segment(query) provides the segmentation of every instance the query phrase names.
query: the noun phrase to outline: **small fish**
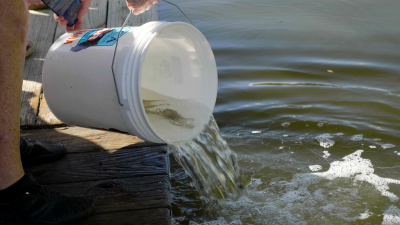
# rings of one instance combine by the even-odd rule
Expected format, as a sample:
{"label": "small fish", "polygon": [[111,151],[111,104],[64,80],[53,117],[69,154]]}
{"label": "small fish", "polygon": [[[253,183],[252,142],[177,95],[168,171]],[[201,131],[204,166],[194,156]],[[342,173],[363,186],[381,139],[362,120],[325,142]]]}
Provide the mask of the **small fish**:
{"label": "small fish", "polygon": [[155,102],[160,102],[164,100],[143,100],[143,104],[146,112],[147,112],[147,109],[153,108],[159,106],[165,105],[169,105],[168,103],[162,104],[152,104]]}
{"label": "small fish", "polygon": [[163,105],[170,105],[166,103],[162,104],[152,104],[156,102],[161,102],[161,100],[143,100],[143,104],[145,109],[145,111],[148,115],[152,115],[157,116],[163,118],[167,120],[172,124],[178,126],[185,127],[190,129],[194,128],[193,122],[195,120],[191,118],[185,118],[180,115],[176,110],[170,109],[163,109],[149,110],[152,108]]}

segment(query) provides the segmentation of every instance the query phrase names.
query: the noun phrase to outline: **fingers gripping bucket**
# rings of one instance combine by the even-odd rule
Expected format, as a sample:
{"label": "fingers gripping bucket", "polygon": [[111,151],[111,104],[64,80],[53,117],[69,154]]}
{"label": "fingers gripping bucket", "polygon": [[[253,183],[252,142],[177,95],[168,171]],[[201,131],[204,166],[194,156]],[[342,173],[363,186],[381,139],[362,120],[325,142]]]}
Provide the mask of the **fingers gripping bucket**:
{"label": "fingers gripping bucket", "polygon": [[[135,135],[144,140],[156,143],[170,143],[174,141],[187,140],[196,136],[201,132],[211,115],[215,104],[217,92],[217,70],[213,53],[205,37],[195,28],[189,24],[178,22],[151,22],[138,27],[123,27],[115,57],[114,68],[117,89],[114,83],[111,66],[115,48],[115,41],[121,28],[110,28],[66,33],[57,40],[50,49],[46,57],[43,70],[43,86],[45,98],[50,109],[56,117],[66,124],[110,130],[117,130]],[[117,88],[120,100],[123,106],[118,103]]]}

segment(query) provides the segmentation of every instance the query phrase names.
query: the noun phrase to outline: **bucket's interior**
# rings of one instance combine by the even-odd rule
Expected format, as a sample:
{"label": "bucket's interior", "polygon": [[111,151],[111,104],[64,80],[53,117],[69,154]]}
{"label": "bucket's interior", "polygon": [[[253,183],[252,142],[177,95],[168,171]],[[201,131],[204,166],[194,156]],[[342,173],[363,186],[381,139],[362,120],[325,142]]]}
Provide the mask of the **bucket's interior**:
{"label": "bucket's interior", "polygon": [[190,139],[197,135],[203,129],[204,124],[208,122],[215,104],[217,88],[217,73],[214,57],[207,41],[198,31],[189,26],[181,24],[173,24],[158,32],[150,43],[142,65],[141,78],[141,92],[143,103],[147,117],[153,129],[157,135],[168,143],[175,141],[186,140]]}

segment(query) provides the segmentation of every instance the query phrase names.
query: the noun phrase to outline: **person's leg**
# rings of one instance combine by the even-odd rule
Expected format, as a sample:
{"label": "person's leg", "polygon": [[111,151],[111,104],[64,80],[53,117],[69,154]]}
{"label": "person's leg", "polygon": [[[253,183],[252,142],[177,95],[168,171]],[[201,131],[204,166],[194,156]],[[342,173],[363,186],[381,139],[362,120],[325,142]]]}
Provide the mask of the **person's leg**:
{"label": "person's leg", "polygon": [[0,190],[7,188],[19,180],[24,174],[21,162],[19,149],[20,145],[19,133],[20,131],[20,114],[23,70],[25,54],[26,50],[25,46],[26,38],[29,27],[29,14],[24,0],[0,0],[0,20],[1,21],[0,31],[0,104],[1,108],[0,113]]}
{"label": "person's leg", "polygon": [[13,224],[17,225],[36,224],[71,224],[78,221],[91,214],[94,209],[94,200],[80,197],[68,197],[59,193],[50,191],[39,185],[31,175],[25,175],[22,167],[20,153],[20,122],[19,124],[22,87],[22,80],[25,52],[25,44],[28,28],[29,30],[29,17],[27,7],[24,0],[0,0],[0,89],[0,204],[0,224]]}

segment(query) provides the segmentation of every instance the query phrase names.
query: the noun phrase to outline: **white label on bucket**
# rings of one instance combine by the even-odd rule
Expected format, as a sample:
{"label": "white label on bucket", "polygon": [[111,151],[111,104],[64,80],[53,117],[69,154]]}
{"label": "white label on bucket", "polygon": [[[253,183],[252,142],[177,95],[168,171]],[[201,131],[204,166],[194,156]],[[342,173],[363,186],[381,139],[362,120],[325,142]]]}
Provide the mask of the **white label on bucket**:
{"label": "white label on bucket", "polygon": [[[115,44],[117,40],[118,36],[119,31],[120,33],[120,28],[106,28],[104,29],[99,29],[91,30],[88,32],[83,36],[75,47],[71,48],[71,51],[76,52],[85,49],[89,47],[98,46],[111,46]],[[125,33],[126,33],[131,30],[135,28],[136,27],[124,27],[120,35],[121,38]]]}

